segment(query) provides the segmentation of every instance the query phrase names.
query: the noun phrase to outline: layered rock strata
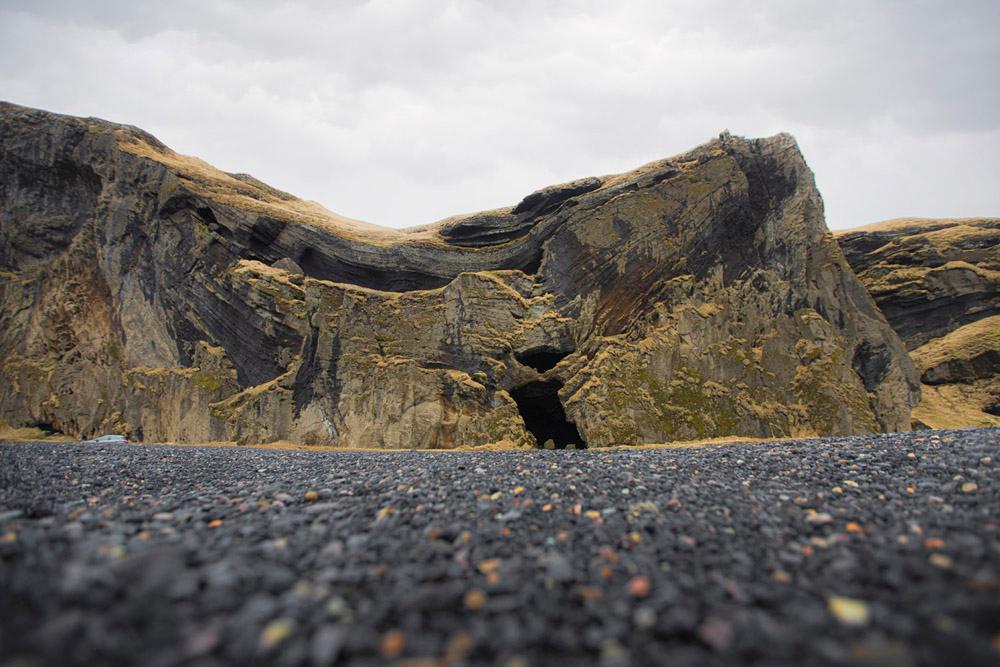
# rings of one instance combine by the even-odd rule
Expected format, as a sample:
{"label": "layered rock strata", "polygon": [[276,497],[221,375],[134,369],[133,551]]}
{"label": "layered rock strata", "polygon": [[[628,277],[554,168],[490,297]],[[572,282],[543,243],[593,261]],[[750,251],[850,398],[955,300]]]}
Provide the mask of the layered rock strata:
{"label": "layered rock strata", "polygon": [[94,119],[75,118],[3,104],[0,109],[0,413],[11,425],[42,425],[77,436],[113,430],[146,440],[293,441],[354,447],[449,447],[497,443],[603,446],[730,435],[765,436],[842,434],[906,428],[920,388],[905,349],[851,270],[823,222],[823,207],[811,173],[791,136],[751,140],[725,135],[688,153],[617,175],[586,179],[538,190],[513,207],[458,217],[405,231],[380,228],[344,218],[241,174],[229,174],[173,151],[141,130]]}
{"label": "layered rock strata", "polygon": [[1000,218],[976,218],[972,219],[899,219],[838,233],[838,240],[847,258],[888,319],[905,342],[921,375],[923,400],[912,415],[915,427],[947,428],[1000,425]]}

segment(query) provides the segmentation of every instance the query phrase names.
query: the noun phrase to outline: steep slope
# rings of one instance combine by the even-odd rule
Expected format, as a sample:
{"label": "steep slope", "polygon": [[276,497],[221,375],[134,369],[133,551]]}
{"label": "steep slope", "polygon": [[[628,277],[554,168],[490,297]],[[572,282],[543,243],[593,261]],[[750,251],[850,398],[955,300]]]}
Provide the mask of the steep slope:
{"label": "steep slope", "polygon": [[923,399],[913,413],[914,425],[937,428],[1000,425],[1000,218],[969,219],[899,219],[838,233],[837,239],[853,268],[911,351],[911,355],[921,374]]}
{"label": "steep slope", "polygon": [[823,223],[822,204],[811,173],[790,136],[751,141],[726,135],[693,151],[616,176],[586,179],[538,190],[515,207],[453,218],[411,230],[387,230],[343,218],[242,175],[227,174],[174,152],[136,128],[1,105],[0,114],[0,349],[3,359],[0,413],[13,426],[42,424],[73,435],[113,430],[150,440],[284,439],[349,446],[442,447],[500,441],[533,444],[547,439],[593,446],[721,435],[834,434],[905,428],[918,391],[916,373],[899,340],[856,279]]}

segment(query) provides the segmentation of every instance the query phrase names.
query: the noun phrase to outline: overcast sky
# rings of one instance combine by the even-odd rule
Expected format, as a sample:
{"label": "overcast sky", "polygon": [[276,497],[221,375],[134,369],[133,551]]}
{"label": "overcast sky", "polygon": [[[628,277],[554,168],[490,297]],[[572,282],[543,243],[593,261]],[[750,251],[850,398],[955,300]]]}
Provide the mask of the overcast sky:
{"label": "overcast sky", "polygon": [[97,116],[143,127],[179,152],[198,156],[227,171],[242,171],[347,216],[396,227],[430,222],[457,213],[509,205],[541,186],[585,176],[617,172],[697,146],[725,129],[749,137],[788,131],[796,136],[825,198],[829,227],[844,228],[899,216],[1000,216],[1000,1],[900,1],[611,2],[445,1],[308,2],[228,0],[149,2],[0,0],[0,99],[66,113]]}

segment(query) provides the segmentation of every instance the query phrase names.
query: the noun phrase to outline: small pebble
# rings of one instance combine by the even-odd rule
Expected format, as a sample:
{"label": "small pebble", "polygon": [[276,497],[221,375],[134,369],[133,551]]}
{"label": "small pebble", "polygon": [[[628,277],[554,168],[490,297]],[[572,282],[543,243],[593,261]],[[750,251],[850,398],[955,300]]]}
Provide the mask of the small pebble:
{"label": "small pebble", "polygon": [[405,638],[403,633],[398,628],[387,632],[383,635],[379,643],[379,650],[382,655],[388,658],[396,658],[401,655],[405,647]]}
{"label": "small pebble", "polygon": [[651,583],[648,577],[640,575],[633,578],[627,584],[627,591],[632,597],[639,598],[643,598],[648,597],[651,591]]}
{"label": "small pebble", "polygon": [[833,518],[829,513],[823,512],[814,512],[807,514],[806,519],[809,523],[816,525],[823,525],[831,523],[835,520]]}
{"label": "small pebble", "polygon": [[479,589],[472,589],[465,594],[464,601],[465,607],[473,611],[478,611],[486,604],[486,596],[485,592]]}
{"label": "small pebble", "polygon": [[827,597],[828,608],[833,615],[844,625],[853,626],[867,625],[870,620],[870,613],[867,605],[864,601],[848,597],[838,596],[833,596]]}
{"label": "small pebble", "polygon": [[295,623],[293,619],[285,618],[279,618],[270,622],[265,626],[260,635],[259,644],[262,648],[271,648],[283,642],[291,636],[295,628]]}
{"label": "small pebble", "polygon": [[936,567],[944,569],[949,569],[953,567],[953,562],[951,558],[944,554],[935,552],[931,554],[928,559],[930,563]]}

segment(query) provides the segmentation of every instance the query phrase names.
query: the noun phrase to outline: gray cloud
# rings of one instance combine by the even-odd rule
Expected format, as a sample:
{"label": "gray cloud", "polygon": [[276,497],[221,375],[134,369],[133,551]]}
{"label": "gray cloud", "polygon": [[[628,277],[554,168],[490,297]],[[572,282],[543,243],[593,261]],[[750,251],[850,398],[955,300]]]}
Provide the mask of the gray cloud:
{"label": "gray cloud", "polygon": [[460,2],[456,1],[282,2],[207,0],[160,3],[110,2],[14,2],[0,5],[0,98],[72,114],[97,116],[141,126],[181,152],[197,155],[226,170],[246,172],[343,214],[391,226],[421,224],[456,213],[511,204],[536,187],[581,176],[615,172],[695,146],[724,129],[753,137],[788,130],[797,136],[825,198],[830,227],[846,227],[894,216],[1000,215],[1000,88],[995,82],[1000,55],[1000,2],[801,2],[735,3],[712,0],[626,2]]}

